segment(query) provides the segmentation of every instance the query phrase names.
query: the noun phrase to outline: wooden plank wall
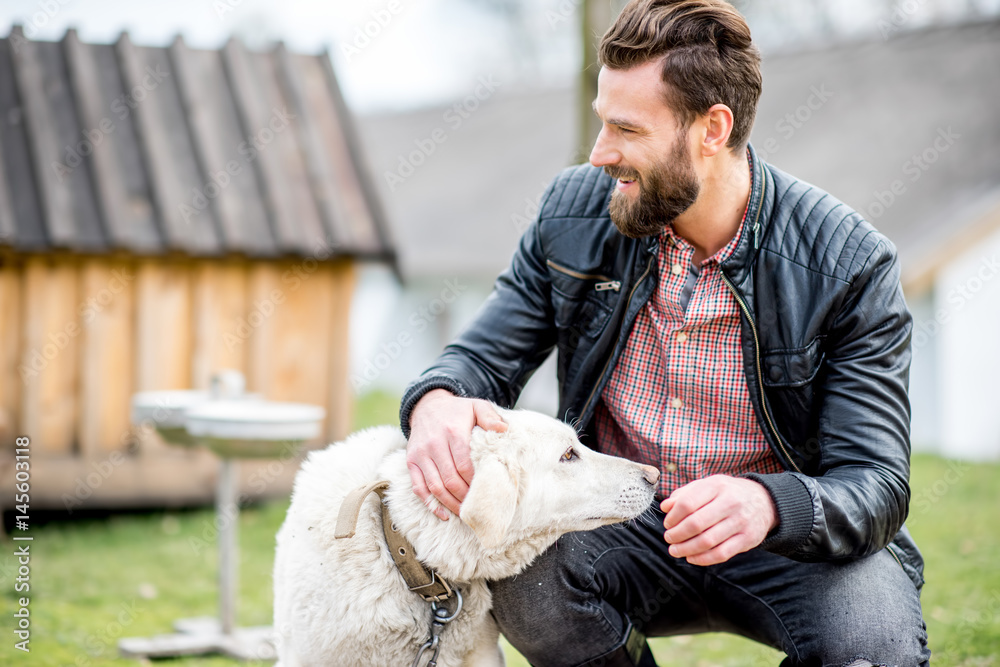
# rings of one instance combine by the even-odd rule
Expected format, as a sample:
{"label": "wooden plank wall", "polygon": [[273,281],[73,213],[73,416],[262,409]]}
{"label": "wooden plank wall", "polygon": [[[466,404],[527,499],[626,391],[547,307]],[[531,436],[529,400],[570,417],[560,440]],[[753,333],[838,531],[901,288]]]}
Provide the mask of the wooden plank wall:
{"label": "wooden plank wall", "polygon": [[78,374],[79,322],[77,316],[77,305],[79,301],[78,262],[73,258],[51,255],[30,257],[25,262],[22,293],[23,307],[21,364],[26,369],[22,376],[21,430],[29,434],[40,449],[53,454],[71,454],[74,450],[78,412]]}
{"label": "wooden plank wall", "polygon": [[349,383],[350,367],[349,323],[351,304],[357,281],[357,275],[355,263],[346,259],[331,265],[333,292],[330,308],[332,320],[329,345],[331,351],[329,377],[330,391],[327,406],[327,436],[330,441],[340,441],[352,431],[353,401],[353,390]]}
{"label": "wooden plank wall", "polygon": [[82,332],[80,343],[80,380],[79,449],[83,458],[100,458],[110,451],[121,450],[126,447],[129,427],[129,406],[134,384],[134,303],[135,263],[128,260],[114,260],[106,258],[91,258],[81,262],[79,283],[82,291],[78,311],[78,318]]}
{"label": "wooden plank wall", "polygon": [[191,363],[193,349],[193,308],[192,263],[186,260],[169,261],[148,261],[140,263],[136,272],[136,391],[192,388]]}
{"label": "wooden plank wall", "polygon": [[0,441],[8,445],[16,435],[16,427],[20,410],[20,400],[22,384],[18,370],[22,328],[21,319],[21,285],[23,274],[21,263],[9,258],[0,258],[0,311],[3,333],[0,337]]}
{"label": "wooden plank wall", "polygon": [[[252,309],[263,315],[260,329],[266,331],[267,348],[257,344],[254,359],[258,382],[257,389],[272,400],[295,401],[311,400],[321,405],[325,404],[327,396],[326,376],[329,360],[328,340],[331,314],[329,309],[317,308],[316,304],[329,303],[332,297],[328,269],[316,268],[310,274],[303,270],[301,261],[289,264],[282,263],[277,271],[262,273],[253,290]],[[273,303],[273,314],[268,315]]]}
{"label": "wooden plank wall", "polygon": [[354,270],[351,262],[319,263],[308,258],[300,261],[256,265],[251,268],[248,311],[249,338],[248,389],[262,393],[269,400],[305,402],[325,406],[328,414],[322,437],[311,445],[318,445],[344,436],[350,431],[351,395],[348,388],[347,345],[349,308],[354,286]]}
{"label": "wooden plank wall", "polygon": [[194,286],[194,351],[192,361],[192,388],[208,389],[212,374],[223,369],[237,370],[246,375],[247,371],[247,347],[240,335],[244,333],[242,323],[247,314],[248,264],[238,260],[222,262],[205,262],[195,265]]}
{"label": "wooden plank wall", "polygon": [[[266,399],[308,402],[326,407],[328,415],[323,434],[312,446],[343,438],[350,431],[351,395],[348,379],[348,315],[356,277],[352,261],[270,261],[58,256],[0,257],[0,313],[3,317],[0,356],[0,435],[29,434],[39,469],[47,470],[34,478],[33,500],[38,506],[63,507],[66,493],[110,459],[122,471],[101,481],[83,501],[98,507],[206,501],[212,498],[216,459],[206,452],[171,448],[155,437],[142,439],[138,452],[128,450],[136,432],[129,422],[129,399],[137,390],[206,388],[213,371],[234,368],[247,375],[248,390],[262,393]],[[267,496],[288,492],[296,466],[285,466],[264,492]],[[4,461],[0,461],[0,494],[11,482]],[[264,462],[245,465],[244,477],[266,466]]]}

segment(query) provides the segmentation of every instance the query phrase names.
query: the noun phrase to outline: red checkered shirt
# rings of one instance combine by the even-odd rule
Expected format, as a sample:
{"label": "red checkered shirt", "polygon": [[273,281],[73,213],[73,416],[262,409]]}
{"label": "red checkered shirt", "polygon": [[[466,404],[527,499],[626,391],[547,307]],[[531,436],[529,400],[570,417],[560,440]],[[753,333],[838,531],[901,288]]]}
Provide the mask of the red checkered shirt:
{"label": "red checkered shirt", "polygon": [[701,262],[700,270],[693,266],[694,247],[668,227],[659,237],[659,280],[656,289],[638,315],[621,356],[604,391],[596,413],[597,438],[601,451],[658,467],[661,473],[657,497],[665,497],[682,485],[713,474],[772,473],[783,469],[771,450],[755,418],[744,376],[740,340],[740,309],[737,301],[724,282],[719,264],[734,251],[746,220],[746,210],[738,232],[723,249]]}

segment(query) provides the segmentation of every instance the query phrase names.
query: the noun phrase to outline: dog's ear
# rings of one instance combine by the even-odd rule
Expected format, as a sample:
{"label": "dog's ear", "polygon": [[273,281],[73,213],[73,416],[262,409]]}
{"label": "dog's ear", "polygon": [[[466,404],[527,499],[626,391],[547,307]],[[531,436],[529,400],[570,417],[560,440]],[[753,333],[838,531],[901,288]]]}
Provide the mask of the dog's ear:
{"label": "dog's ear", "polygon": [[461,505],[460,519],[474,531],[484,548],[489,549],[498,547],[502,542],[512,522],[517,504],[518,491],[517,480],[510,469],[495,455],[486,455],[476,465],[470,489]]}

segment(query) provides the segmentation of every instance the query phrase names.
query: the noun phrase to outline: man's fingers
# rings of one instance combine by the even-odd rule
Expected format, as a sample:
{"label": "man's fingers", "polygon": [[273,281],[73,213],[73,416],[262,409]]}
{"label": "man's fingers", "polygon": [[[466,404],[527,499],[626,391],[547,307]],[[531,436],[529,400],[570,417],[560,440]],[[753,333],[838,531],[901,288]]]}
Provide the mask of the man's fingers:
{"label": "man's fingers", "polygon": [[419,466],[414,463],[408,463],[408,469],[410,473],[413,490],[418,497],[427,506],[442,520],[448,520],[448,514],[433,496],[428,488],[424,475]]}
{"label": "man's fingers", "polygon": [[[457,480],[450,484],[446,484],[453,494],[463,501],[474,476],[474,467],[472,462],[469,441],[470,433],[461,434],[452,434],[451,450],[454,466],[462,480],[460,485]],[[489,402],[476,400],[472,402],[474,424],[473,427],[478,426],[484,429],[499,432],[506,431],[507,425]]]}
{"label": "man's fingers", "polygon": [[[469,485],[452,462],[447,472],[440,467],[438,471],[441,477],[442,484],[449,495],[454,498],[459,507],[464,500],[469,490]],[[447,498],[440,498],[451,510],[451,504],[447,502]],[[454,513],[458,513],[457,508]]]}
{"label": "man's fingers", "polygon": [[684,541],[676,541],[668,535],[667,540],[671,545],[668,552],[676,558],[684,558],[705,553],[715,548],[739,532],[739,523],[731,520],[723,520],[713,525],[704,531]]}
{"label": "man's fingers", "polygon": [[409,455],[407,463],[414,492],[441,520],[448,520],[450,516],[448,510],[457,515],[460,503],[448,490],[442,481],[440,473],[432,457],[425,450]]}
{"label": "man's fingers", "polygon": [[415,494],[426,504],[430,495],[422,472],[418,465],[412,462],[408,464],[408,468],[411,478],[412,487]]}
{"label": "man's fingers", "polygon": [[474,473],[474,467],[471,458],[471,449],[468,439],[452,442],[451,453],[453,463],[462,482],[460,490],[460,495],[455,493],[456,489],[452,489],[453,494],[457,496],[460,500],[464,500],[464,498],[472,481]]}
{"label": "man's fingers", "polygon": [[664,536],[667,542],[671,544],[679,544],[692,539],[705,532],[728,518],[731,512],[719,502],[709,502],[709,503],[688,515],[679,522],[666,530]]}
{"label": "man's fingers", "polygon": [[475,419],[475,425],[479,425],[482,429],[500,432],[505,432],[507,429],[507,424],[503,421],[498,413],[490,403],[486,401],[477,400],[473,402],[473,408]]}
{"label": "man's fingers", "polygon": [[469,441],[473,428],[477,425],[486,430],[502,432],[507,429],[496,408],[486,401],[457,397],[444,389],[436,389],[427,393],[416,405],[410,419],[412,429],[408,445],[408,465],[415,466],[416,471],[411,470],[414,491],[441,519],[448,519],[450,512],[458,516],[462,500],[467,495],[474,473]]}
{"label": "man's fingers", "polygon": [[[470,433],[462,429],[446,428],[444,434],[447,440],[438,444],[430,453],[435,464],[437,472],[446,491],[460,503],[465,497],[468,491],[472,475],[472,468],[470,448]],[[434,494],[441,501],[451,508],[448,499]],[[463,465],[469,469],[465,473],[462,469]]]}
{"label": "man's fingers", "polygon": [[686,558],[688,562],[697,565],[707,565],[725,562],[735,555],[758,546],[776,522],[773,502],[765,489],[755,482],[720,475],[716,475],[689,484],[676,490],[660,507],[664,512],[664,540],[670,544],[669,553],[676,558]]}
{"label": "man's fingers", "polygon": [[738,533],[711,549],[698,555],[690,556],[686,558],[687,562],[694,565],[703,566],[713,565],[726,562],[735,556],[748,550],[753,547],[749,545],[749,541],[747,537],[744,533]]}
{"label": "man's fingers", "polygon": [[664,527],[669,529],[677,525],[688,516],[697,511],[712,501],[717,495],[719,490],[716,484],[711,483],[711,478],[697,480],[675,490],[669,498],[674,502],[664,519]]}
{"label": "man's fingers", "polygon": [[[443,481],[437,468],[431,465],[421,469],[424,476],[425,482],[431,496],[453,514],[458,515],[460,511],[460,501],[448,490]],[[425,503],[432,509],[437,516],[443,520],[448,520],[450,514],[440,507],[435,507],[426,499]]]}

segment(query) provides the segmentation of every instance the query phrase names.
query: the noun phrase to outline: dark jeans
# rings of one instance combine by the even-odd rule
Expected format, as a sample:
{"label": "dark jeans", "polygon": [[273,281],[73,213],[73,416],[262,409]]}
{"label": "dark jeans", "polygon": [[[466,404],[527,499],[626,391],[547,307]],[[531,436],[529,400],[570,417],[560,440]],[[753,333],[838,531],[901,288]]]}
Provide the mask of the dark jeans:
{"label": "dark jeans", "polygon": [[757,549],[738,555],[726,563],[702,568],[669,556],[663,536],[662,514],[655,505],[640,521],[564,536],[520,575],[492,584],[495,616],[506,638],[536,667],[655,665],[642,637],[717,632],[735,633],[784,651],[788,656],[781,666],[842,666],[854,663],[911,667],[928,664],[930,654],[917,589],[890,553],[885,550],[857,561],[838,563],[801,563]]}

